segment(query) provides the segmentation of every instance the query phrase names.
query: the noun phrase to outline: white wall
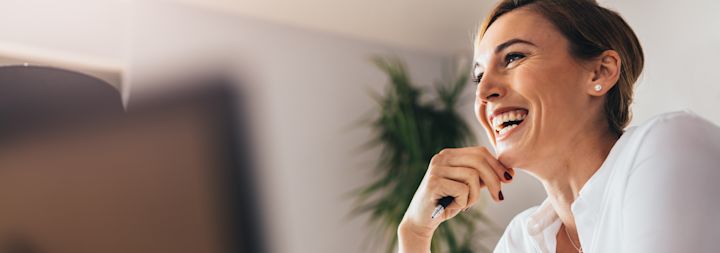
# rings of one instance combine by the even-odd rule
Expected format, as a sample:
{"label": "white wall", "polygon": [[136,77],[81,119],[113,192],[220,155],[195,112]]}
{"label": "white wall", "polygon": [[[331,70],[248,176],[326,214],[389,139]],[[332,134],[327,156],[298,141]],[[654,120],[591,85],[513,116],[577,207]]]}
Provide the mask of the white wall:
{"label": "white wall", "polygon": [[720,125],[720,73],[717,69],[720,55],[720,18],[717,13],[720,8],[720,2],[708,0],[674,1],[669,0],[647,1],[634,1],[604,0],[604,4],[619,12],[633,28],[640,40],[646,56],[644,72],[638,86],[634,108],[635,117],[632,124],[640,124],[654,115],[664,112],[688,108]]}

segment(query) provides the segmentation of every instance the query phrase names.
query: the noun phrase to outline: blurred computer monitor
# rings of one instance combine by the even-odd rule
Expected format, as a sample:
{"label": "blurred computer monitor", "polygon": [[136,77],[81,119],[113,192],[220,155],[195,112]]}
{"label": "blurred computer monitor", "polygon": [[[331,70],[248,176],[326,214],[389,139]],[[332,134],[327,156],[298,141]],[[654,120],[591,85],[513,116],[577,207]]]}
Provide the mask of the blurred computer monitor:
{"label": "blurred computer monitor", "polygon": [[243,120],[241,104],[227,84],[212,80],[206,87],[150,99],[140,105],[130,107],[126,114],[92,115],[46,128],[41,127],[3,138],[0,142],[0,252],[6,253],[159,253],[264,252],[253,177]]}

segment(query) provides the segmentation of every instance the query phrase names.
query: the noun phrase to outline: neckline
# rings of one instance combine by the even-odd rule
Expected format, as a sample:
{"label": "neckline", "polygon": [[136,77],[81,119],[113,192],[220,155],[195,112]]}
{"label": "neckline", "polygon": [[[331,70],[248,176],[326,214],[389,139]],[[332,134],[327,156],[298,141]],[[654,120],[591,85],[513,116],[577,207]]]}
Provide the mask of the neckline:
{"label": "neckline", "polygon": [[[635,127],[631,127],[616,141],[604,161],[583,186],[580,190],[578,196],[571,205],[571,210],[578,225],[578,238],[583,246],[590,246],[588,243],[589,238],[582,239],[591,235],[593,227],[581,227],[578,221],[578,214],[594,216],[593,214],[602,211],[591,208],[587,205],[588,199],[595,201],[602,201],[601,197],[605,191],[596,186],[601,179],[609,177],[611,164],[618,158],[620,151],[634,131]],[[554,252],[557,248],[557,241],[556,237],[562,224],[556,212],[552,206],[547,196],[537,209],[531,212],[525,221],[526,226],[529,234],[535,238],[536,242],[546,244],[546,247]]]}

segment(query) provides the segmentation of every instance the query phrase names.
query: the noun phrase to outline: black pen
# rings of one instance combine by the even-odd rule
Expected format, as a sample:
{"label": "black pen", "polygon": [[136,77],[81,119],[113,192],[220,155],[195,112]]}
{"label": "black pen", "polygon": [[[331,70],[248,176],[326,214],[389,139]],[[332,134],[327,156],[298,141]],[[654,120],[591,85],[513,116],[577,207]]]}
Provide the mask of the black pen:
{"label": "black pen", "polygon": [[454,201],[454,197],[450,196],[446,196],[438,200],[438,204],[432,213],[431,218],[432,219],[441,214],[445,209],[448,206]]}

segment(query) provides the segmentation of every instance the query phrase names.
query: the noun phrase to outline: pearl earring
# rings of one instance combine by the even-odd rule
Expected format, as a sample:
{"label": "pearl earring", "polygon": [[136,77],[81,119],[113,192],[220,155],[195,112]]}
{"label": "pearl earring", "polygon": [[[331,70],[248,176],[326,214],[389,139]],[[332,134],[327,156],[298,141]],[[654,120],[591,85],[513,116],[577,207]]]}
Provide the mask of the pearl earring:
{"label": "pearl earring", "polygon": [[602,90],[602,86],[600,84],[596,84],[594,87],[595,92],[596,91],[598,91]]}

